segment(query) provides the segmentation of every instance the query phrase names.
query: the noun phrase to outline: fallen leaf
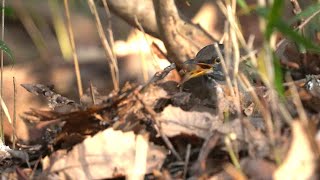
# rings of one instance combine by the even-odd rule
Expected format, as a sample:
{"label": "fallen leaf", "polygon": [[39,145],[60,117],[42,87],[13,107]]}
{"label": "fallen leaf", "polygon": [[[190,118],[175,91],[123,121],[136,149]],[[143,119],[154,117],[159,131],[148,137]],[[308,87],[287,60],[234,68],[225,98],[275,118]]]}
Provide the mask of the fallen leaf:
{"label": "fallen leaf", "polygon": [[293,138],[291,146],[289,150],[286,158],[280,166],[273,175],[274,180],[287,179],[297,179],[295,180],[304,179],[318,179],[316,174],[317,170],[318,162],[318,156],[314,148],[316,146],[314,140],[308,135],[308,131],[306,127],[304,127],[300,121],[293,121],[292,124]]}
{"label": "fallen leaf", "polygon": [[178,107],[175,107],[171,105],[169,105],[164,109],[159,118],[161,125],[161,127],[165,135],[169,136],[167,137],[172,137],[183,133],[193,135],[195,135],[202,138],[206,138],[210,129],[211,125],[214,121],[219,121],[218,116],[212,115],[211,113],[207,112],[189,111],[185,111]]}
{"label": "fallen leaf", "polygon": [[[137,164],[134,158],[141,159],[136,157],[138,156],[142,157],[137,148],[137,139],[142,135],[136,135],[132,132],[115,131],[110,128],[99,133],[92,137],[85,139],[82,143],[75,146],[73,148],[69,153],[64,153],[67,151],[58,151],[54,153],[49,157],[51,162],[45,164],[52,164],[45,168],[50,171],[48,175],[58,173],[61,179],[69,177],[80,179],[98,179],[111,178],[119,176],[125,176],[137,172],[135,165]],[[138,144],[147,144],[148,146],[146,162],[146,169],[144,170],[140,169],[141,172],[150,173],[154,170],[159,170],[166,155],[166,151],[160,147],[150,143],[145,139],[141,140],[147,142],[138,142]]]}

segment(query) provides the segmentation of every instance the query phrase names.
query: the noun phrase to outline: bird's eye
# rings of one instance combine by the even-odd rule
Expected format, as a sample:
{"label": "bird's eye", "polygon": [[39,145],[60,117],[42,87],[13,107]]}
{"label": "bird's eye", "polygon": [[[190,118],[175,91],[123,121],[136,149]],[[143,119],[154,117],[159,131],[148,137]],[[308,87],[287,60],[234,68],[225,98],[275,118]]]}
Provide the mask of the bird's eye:
{"label": "bird's eye", "polygon": [[215,63],[219,64],[221,62],[220,58],[217,58],[213,61],[215,61]]}

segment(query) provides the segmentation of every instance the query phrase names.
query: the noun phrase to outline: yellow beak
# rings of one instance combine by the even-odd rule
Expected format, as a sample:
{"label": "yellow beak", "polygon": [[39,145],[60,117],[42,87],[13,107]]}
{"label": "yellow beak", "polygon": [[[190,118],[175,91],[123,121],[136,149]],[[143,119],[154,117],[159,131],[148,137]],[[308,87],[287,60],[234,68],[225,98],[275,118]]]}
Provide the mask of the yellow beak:
{"label": "yellow beak", "polygon": [[[189,68],[187,69],[192,69],[187,72],[186,71],[183,80],[182,78],[181,84],[182,84],[191,79],[197,77],[207,74],[212,73],[213,71],[213,66],[208,64],[202,63],[196,63],[194,64],[188,64]],[[190,67],[191,65],[191,68]]]}

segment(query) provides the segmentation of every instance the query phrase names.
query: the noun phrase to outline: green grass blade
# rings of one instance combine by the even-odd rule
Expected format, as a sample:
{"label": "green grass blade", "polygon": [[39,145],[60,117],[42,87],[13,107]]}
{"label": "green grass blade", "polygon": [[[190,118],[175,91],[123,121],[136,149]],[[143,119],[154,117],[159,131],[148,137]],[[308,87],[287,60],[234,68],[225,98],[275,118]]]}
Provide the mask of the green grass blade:
{"label": "green grass blade", "polygon": [[6,44],[4,41],[0,40],[0,49],[4,51],[10,59],[14,62],[14,59],[13,54],[11,50]]}
{"label": "green grass blade", "polygon": [[305,19],[309,17],[313,14],[317,12],[318,10],[319,12],[320,7],[320,3],[315,3],[317,4],[313,4],[304,9],[304,10],[289,21],[289,24],[291,24],[295,23],[300,20],[303,19]]}
{"label": "green grass blade", "polygon": [[273,59],[274,59],[273,63],[274,65],[274,69],[275,77],[274,82],[275,88],[278,93],[281,96],[279,97],[284,97],[284,92],[285,92],[283,84],[283,76],[281,67],[280,62],[281,61],[274,56]]}
{"label": "green grass blade", "polygon": [[275,28],[284,35],[291,40],[295,42],[300,45],[303,45],[306,49],[318,52],[320,52],[320,47],[316,45],[310,40],[306,38],[302,35],[298,33],[298,32],[294,30],[288,25],[284,22],[280,20],[278,20],[278,21],[274,23],[274,28]]}
{"label": "green grass blade", "polygon": [[271,36],[272,32],[273,34],[275,24],[278,22],[280,17],[283,17],[281,16],[282,14],[284,5],[284,1],[282,0],[275,0],[269,12],[266,21],[267,19],[267,25],[265,33],[265,36],[266,40],[269,40]]}

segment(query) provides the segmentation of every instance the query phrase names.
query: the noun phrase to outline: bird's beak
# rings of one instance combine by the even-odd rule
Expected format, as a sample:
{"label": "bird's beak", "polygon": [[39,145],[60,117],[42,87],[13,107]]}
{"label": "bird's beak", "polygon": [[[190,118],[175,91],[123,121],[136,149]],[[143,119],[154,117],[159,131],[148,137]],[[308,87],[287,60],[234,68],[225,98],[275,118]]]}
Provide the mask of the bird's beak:
{"label": "bird's beak", "polygon": [[207,74],[213,73],[214,69],[212,65],[207,64],[203,63],[196,63],[192,64],[193,68],[189,71],[187,71],[184,77],[181,82],[181,84],[182,84],[191,79],[194,78]]}

